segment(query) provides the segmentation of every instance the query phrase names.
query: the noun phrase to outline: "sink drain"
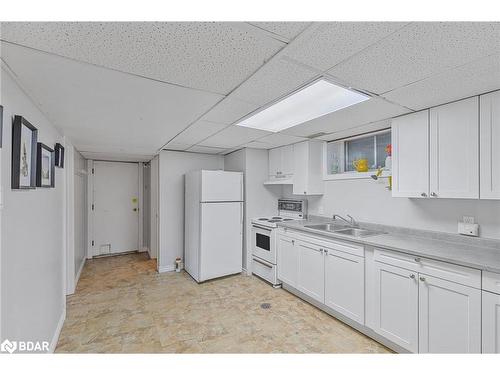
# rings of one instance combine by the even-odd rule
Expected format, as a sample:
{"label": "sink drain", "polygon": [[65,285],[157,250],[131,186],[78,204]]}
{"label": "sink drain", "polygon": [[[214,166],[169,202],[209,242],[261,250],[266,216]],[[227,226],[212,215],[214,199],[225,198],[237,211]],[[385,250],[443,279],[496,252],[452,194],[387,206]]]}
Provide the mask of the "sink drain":
{"label": "sink drain", "polygon": [[269,303],[263,303],[259,306],[263,309],[269,309],[271,308],[271,304]]}

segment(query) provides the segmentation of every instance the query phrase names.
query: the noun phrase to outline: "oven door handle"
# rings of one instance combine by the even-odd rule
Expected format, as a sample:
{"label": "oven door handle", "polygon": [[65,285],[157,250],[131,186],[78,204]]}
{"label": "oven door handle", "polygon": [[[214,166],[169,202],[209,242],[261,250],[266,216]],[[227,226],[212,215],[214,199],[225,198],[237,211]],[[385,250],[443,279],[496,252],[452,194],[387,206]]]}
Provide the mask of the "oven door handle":
{"label": "oven door handle", "polygon": [[254,261],[263,265],[269,268],[272,268],[273,265],[272,264],[259,259],[254,257],[253,259]]}
{"label": "oven door handle", "polygon": [[253,227],[265,230],[269,232],[273,231],[271,230],[273,229],[269,228],[257,225],[258,224],[252,224]]}

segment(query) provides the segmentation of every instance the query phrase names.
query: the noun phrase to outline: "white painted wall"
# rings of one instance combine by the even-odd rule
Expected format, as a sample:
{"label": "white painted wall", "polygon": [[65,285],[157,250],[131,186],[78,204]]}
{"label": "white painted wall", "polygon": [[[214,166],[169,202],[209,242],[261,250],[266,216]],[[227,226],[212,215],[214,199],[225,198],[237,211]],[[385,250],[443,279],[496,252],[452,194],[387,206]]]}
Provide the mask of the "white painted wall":
{"label": "white painted wall", "polygon": [[224,168],[224,156],[171,151],[162,151],[159,155],[159,259],[158,268],[160,272],[172,270],[174,269],[175,258],[179,256],[184,258],[184,174],[190,171],[204,169],[215,170]]}
{"label": "white painted wall", "polygon": [[268,178],[268,150],[246,148],[226,155],[224,159],[224,169],[230,171],[239,171],[244,172],[245,186],[245,209],[243,259],[243,267],[248,273],[252,273],[250,268],[252,252],[251,251],[251,219],[261,216],[277,215],[277,200],[281,197],[282,191],[281,186],[264,186],[263,184]]}
{"label": "white painted wall", "polygon": [[[480,233],[481,237],[500,239],[500,201],[463,199],[421,199],[393,198],[390,191],[386,190],[387,178],[377,182],[370,179],[360,179],[362,180],[325,181],[325,194],[321,197],[308,197],[309,205],[309,213],[318,215],[331,216],[334,212],[342,215],[349,214],[360,221],[420,229],[456,233],[457,229],[457,221],[465,215],[474,216],[481,227]],[[284,196],[293,197],[291,187],[284,187]]]}
{"label": "white painted wall", "polygon": [[55,188],[24,191],[11,190],[11,154],[12,118],[14,114],[24,115],[39,131],[39,140],[53,148],[56,142],[64,143],[63,138],[47,118],[43,115],[23,92],[2,65],[1,97],[4,108],[4,135],[1,177],[4,204],[2,212],[1,247],[1,340],[8,338],[12,340],[45,340],[51,342],[53,349],[65,315],[65,245],[66,241],[65,202],[66,197],[65,188],[66,181],[64,169],[55,168]]}
{"label": "white painted wall", "polygon": [[73,187],[74,191],[74,258],[75,280],[75,287],[77,283],[82,269],[86,259],[87,237],[87,170],[86,159],[75,149],[73,154],[74,158],[74,168],[73,173],[74,183]]}

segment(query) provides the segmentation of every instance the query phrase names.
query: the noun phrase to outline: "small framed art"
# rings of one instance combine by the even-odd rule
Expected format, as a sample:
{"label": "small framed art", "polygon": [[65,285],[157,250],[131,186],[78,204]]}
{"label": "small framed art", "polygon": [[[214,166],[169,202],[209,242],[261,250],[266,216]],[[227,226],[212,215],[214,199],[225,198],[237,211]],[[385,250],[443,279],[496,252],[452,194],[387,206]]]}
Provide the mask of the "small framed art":
{"label": "small framed art", "polygon": [[38,130],[25,119],[21,116],[16,115],[13,122],[12,139],[12,170],[11,175],[12,179],[11,184],[12,189],[32,189],[36,187],[36,172],[37,150],[37,142]]}
{"label": "small framed art", "polygon": [[64,168],[64,162],[65,150],[63,146],[59,143],[56,143],[55,146],[55,166],[60,168]]}
{"label": "small framed art", "polygon": [[36,182],[36,186],[39,187],[48,188],[55,187],[55,154],[54,150],[50,148],[46,145],[42,143],[38,143],[37,154],[37,165]]}

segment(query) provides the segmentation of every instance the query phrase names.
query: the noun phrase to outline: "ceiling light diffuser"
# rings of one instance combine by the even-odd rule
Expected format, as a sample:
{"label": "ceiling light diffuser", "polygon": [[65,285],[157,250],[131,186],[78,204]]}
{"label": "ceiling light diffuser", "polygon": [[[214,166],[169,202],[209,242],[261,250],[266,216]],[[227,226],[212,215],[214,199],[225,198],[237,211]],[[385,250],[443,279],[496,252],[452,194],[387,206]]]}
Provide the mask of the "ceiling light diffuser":
{"label": "ceiling light diffuser", "polygon": [[368,95],[336,85],[324,79],[321,79],[291,94],[279,101],[252,115],[238,122],[236,125],[273,132],[277,132],[339,110],[370,99]]}

